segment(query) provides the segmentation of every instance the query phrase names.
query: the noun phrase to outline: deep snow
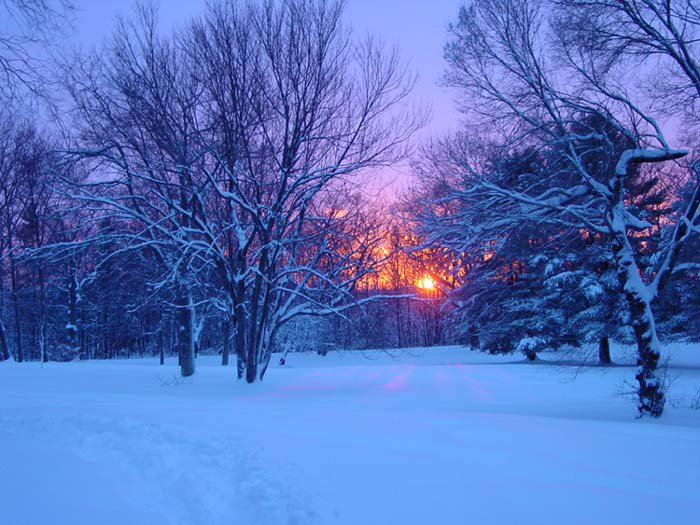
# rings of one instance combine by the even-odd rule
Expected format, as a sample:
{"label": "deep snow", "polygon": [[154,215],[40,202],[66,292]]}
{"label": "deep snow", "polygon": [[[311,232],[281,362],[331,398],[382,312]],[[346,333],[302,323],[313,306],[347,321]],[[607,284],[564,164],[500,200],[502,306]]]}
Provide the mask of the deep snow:
{"label": "deep snow", "polygon": [[[174,360],[160,368],[155,359],[61,364],[0,364],[0,521],[4,524],[286,524],[453,524],[700,523],[700,410],[690,408],[700,391],[700,347],[675,345],[668,374],[671,385],[669,406],[662,420],[635,420],[634,399],[625,396],[635,369],[526,364],[514,356],[491,357],[455,347],[404,352],[341,352],[322,357],[311,354],[290,354],[287,367],[270,370],[263,385],[236,384],[233,367],[221,368],[216,357],[199,358],[197,374],[190,380],[179,380]],[[630,358],[617,347],[612,355],[620,363]]]}

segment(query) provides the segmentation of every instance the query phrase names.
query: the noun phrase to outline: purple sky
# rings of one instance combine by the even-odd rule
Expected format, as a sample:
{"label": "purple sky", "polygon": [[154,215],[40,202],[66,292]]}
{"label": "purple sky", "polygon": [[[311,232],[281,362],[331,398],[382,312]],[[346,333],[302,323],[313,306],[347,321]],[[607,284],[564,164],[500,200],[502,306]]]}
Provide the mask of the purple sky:
{"label": "purple sky", "polygon": [[[432,135],[442,134],[455,125],[458,119],[450,92],[436,85],[444,68],[442,49],[446,39],[446,25],[456,17],[461,0],[432,0],[428,2],[399,0],[347,0],[346,20],[358,35],[370,34],[381,37],[389,44],[395,44],[399,47],[402,57],[419,76],[414,95],[415,100],[432,106],[432,119],[428,126],[415,140],[422,141]],[[116,12],[129,13],[133,3],[121,0],[77,0],[78,11],[75,25],[75,41],[85,45],[97,44],[110,33]],[[176,26],[203,10],[206,0],[160,0],[161,21],[164,29]],[[395,181],[392,186],[393,192],[401,190],[408,180],[408,167],[401,166],[384,174],[384,178]]]}

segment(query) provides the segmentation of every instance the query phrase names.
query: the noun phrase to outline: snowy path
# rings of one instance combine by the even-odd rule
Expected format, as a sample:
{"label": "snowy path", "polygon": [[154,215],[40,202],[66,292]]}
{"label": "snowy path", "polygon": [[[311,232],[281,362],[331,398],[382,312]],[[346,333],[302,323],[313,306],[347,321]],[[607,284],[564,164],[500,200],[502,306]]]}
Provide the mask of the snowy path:
{"label": "snowy path", "polygon": [[700,411],[682,407],[700,386],[700,370],[693,358],[672,372],[674,404],[661,421],[634,421],[634,402],[618,395],[633,375],[629,368],[591,369],[577,375],[571,367],[528,366],[457,349],[444,349],[393,360],[383,354],[292,355],[287,368],[271,370],[264,384],[251,386],[234,383],[232,370],[215,366],[216,359],[204,358],[193,381],[177,382],[175,366],[158,367],[154,360],[40,365],[0,364],[0,507],[9,525],[113,523],[234,524],[319,524],[604,523],[697,523],[700,512]]}

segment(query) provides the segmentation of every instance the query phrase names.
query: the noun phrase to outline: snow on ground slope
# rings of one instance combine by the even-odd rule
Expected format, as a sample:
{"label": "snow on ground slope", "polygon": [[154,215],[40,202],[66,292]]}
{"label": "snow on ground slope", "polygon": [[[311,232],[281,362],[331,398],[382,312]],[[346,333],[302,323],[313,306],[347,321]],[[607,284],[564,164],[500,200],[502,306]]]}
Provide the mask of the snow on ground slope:
{"label": "snow on ground slope", "polygon": [[[155,360],[47,364],[0,364],[0,506],[3,524],[261,524],[456,524],[697,523],[700,515],[700,411],[690,408],[700,390],[699,347],[672,347],[670,404],[662,420],[635,420],[634,400],[621,395],[633,380],[634,369],[620,366],[607,368],[525,364],[516,356],[491,357],[455,347],[404,352],[341,352],[322,357],[311,354],[290,355],[287,367],[271,369],[263,385],[236,384],[233,369],[218,367],[216,358],[201,358],[195,378],[180,381],[174,361],[160,368]],[[624,362],[624,349],[616,348],[618,362]]]}

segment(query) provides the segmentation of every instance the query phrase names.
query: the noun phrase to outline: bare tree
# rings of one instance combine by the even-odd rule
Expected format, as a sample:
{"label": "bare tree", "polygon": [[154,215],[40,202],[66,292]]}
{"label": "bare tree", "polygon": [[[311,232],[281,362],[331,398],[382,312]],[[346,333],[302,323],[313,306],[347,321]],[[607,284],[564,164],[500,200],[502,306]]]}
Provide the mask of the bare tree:
{"label": "bare tree", "polygon": [[[19,291],[19,274],[18,261],[20,245],[19,232],[27,206],[25,178],[32,167],[33,131],[29,125],[7,112],[2,115],[2,150],[0,154],[0,201],[2,213],[2,235],[0,235],[0,296],[5,284],[5,270],[9,276],[10,292],[14,326],[14,357],[19,363],[25,360],[21,319]],[[0,318],[0,341],[3,360],[9,358],[10,352],[7,340],[7,332]]]}
{"label": "bare tree", "polygon": [[[0,359],[8,359],[12,353],[17,361],[21,361],[34,354],[34,347],[38,346],[41,359],[47,360],[46,344],[47,302],[46,288],[47,277],[44,265],[31,263],[26,257],[27,252],[36,249],[57,239],[57,231],[61,229],[52,218],[52,209],[56,202],[49,186],[58,171],[55,157],[49,153],[55,145],[47,134],[41,132],[27,121],[10,112],[0,113],[0,330]],[[26,305],[22,305],[23,286],[29,290],[33,289],[36,310],[31,313],[32,331],[37,337],[32,341],[28,336],[24,321]],[[6,291],[9,287],[14,332],[10,346],[6,325]],[[24,348],[28,340],[31,344],[28,353]]]}
{"label": "bare tree", "polygon": [[[259,8],[228,3],[214,9],[203,25],[195,26],[194,33],[200,54],[197,62],[207,67],[206,78],[224,78],[208,85],[212,120],[221,126],[221,142],[214,144],[212,177],[228,212],[230,255],[219,262],[232,302],[240,364],[244,365],[249,383],[264,376],[277,327],[293,316],[337,312],[365,270],[355,263],[354,273],[347,273],[347,265],[368,251],[359,235],[343,254],[332,255],[328,233],[334,231],[333,223],[346,221],[353,214],[326,218],[316,201],[334,181],[396,159],[399,148],[420,124],[420,119],[400,108],[413,84],[403,71],[395,53],[387,55],[375,41],[352,43],[341,22],[342,4],[310,1],[266,2]],[[322,296],[309,293],[310,283],[325,288]],[[309,228],[320,223],[325,227],[312,234]],[[335,266],[323,268],[327,261],[336,257]]]}
{"label": "bare tree", "polygon": [[[71,150],[72,157],[89,162],[95,172],[73,191],[73,198],[98,208],[119,225],[110,237],[121,241],[124,250],[152,250],[162,260],[163,276],[154,287],[180,289],[181,339],[192,356],[195,306],[211,300],[233,320],[239,374],[251,382],[262,379],[269,362],[274,337],[278,328],[294,316],[339,313],[352,298],[351,290],[370,268],[376,237],[369,228],[348,240],[348,224],[361,224],[360,208],[347,201],[344,213],[328,215],[328,199],[345,178],[398,158],[409,136],[423,121],[403,104],[413,84],[396,57],[371,40],[355,44],[343,28],[341,4],[302,0],[256,5],[231,2],[215,4],[186,31],[170,39],[157,35],[155,12],[141,7],[136,21],[122,21],[105,61],[96,58],[75,71],[72,92],[83,121],[82,146]],[[216,291],[199,301],[193,289]]]}
{"label": "bare tree", "polygon": [[[156,30],[156,12],[151,8],[140,6],[135,20],[120,19],[108,52],[110,60],[100,61],[94,56],[75,67],[69,88],[84,124],[80,146],[69,151],[74,159],[85,160],[89,166],[83,183],[77,186],[70,197],[106,212],[111,220],[106,231],[97,227],[91,241],[97,243],[114,242],[121,247],[109,257],[116,257],[125,251],[146,251],[160,263],[162,276],[152,285],[157,292],[168,286],[167,296],[178,312],[179,360],[183,376],[194,374],[195,332],[195,301],[192,290],[194,274],[201,269],[194,260],[188,258],[193,224],[200,209],[194,172],[203,157],[194,145],[195,115],[199,88],[187,69],[187,61],[173,43],[158,36]],[[104,213],[96,213],[91,220],[102,225]]]}
{"label": "bare tree", "polygon": [[[10,263],[15,241],[17,227],[23,210],[20,197],[21,187],[21,179],[19,175],[19,168],[22,149],[22,134],[11,114],[4,112],[0,115],[0,211],[0,222],[2,230],[0,237],[0,359],[5,360],[10,358],[11,352],[8,340],[7,328],[4,323],[5,305],[5,286],[9,274],[12,285],[12,289],[16,291],[16,275],[14,267]],[[16,359],[23,360],[23,355],[21,344],[21,339],[17,339]],[[12,293],[12,304],[17,305],[17,298],[16,293]]]}

